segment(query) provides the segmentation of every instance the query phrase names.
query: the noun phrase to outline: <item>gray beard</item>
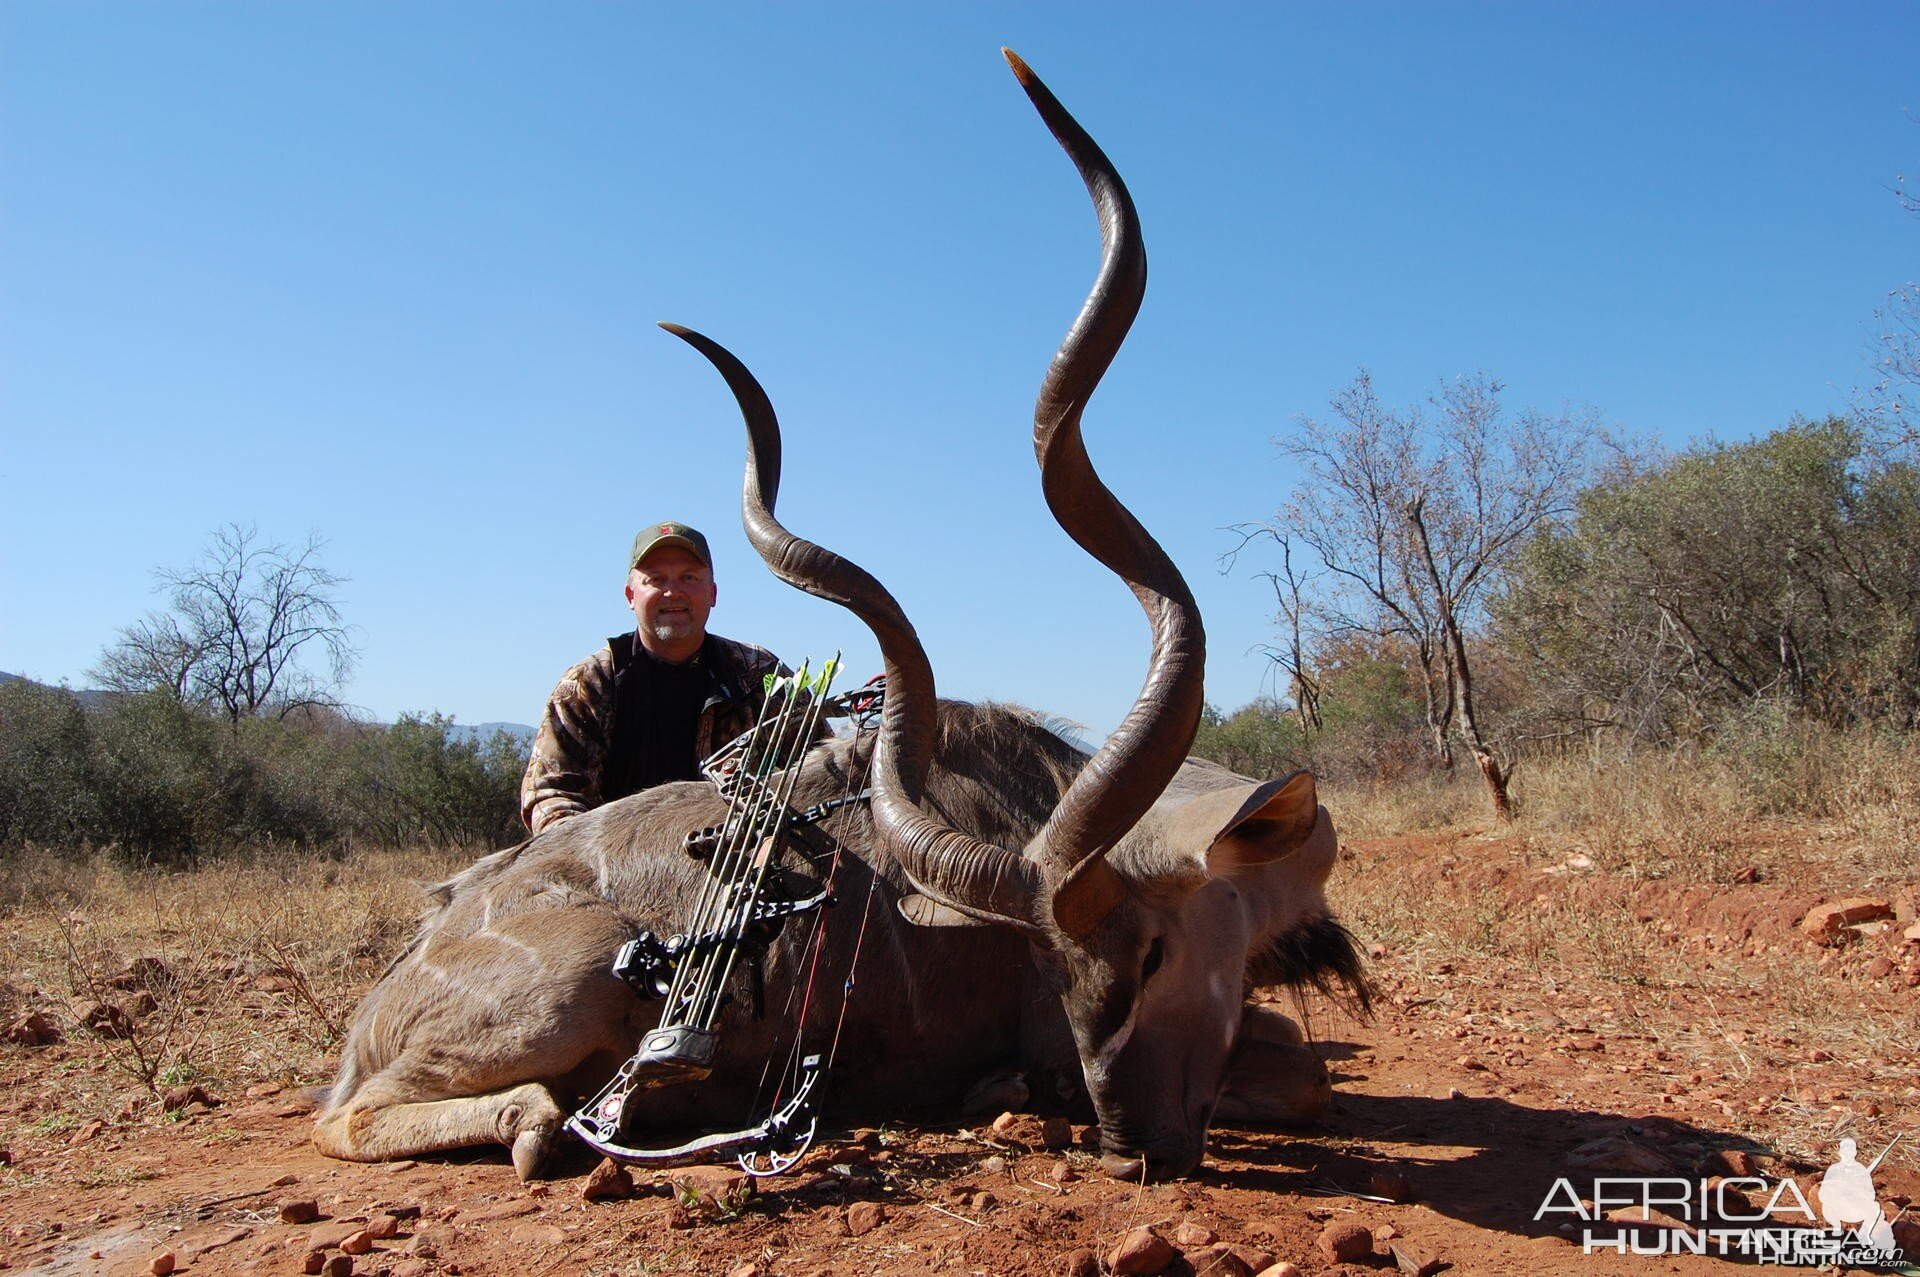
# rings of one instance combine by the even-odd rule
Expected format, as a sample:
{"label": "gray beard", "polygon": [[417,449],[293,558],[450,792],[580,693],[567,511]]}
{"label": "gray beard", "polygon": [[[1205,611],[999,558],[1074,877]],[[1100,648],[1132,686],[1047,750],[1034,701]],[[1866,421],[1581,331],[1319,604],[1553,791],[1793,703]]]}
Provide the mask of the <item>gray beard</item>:
{"label": "gray beard", "polygon": [[691,636],[695,632],[690,620],[676,620],[674,621],[658,621],[650,629],[651,636],[660,642],[671,642]]}

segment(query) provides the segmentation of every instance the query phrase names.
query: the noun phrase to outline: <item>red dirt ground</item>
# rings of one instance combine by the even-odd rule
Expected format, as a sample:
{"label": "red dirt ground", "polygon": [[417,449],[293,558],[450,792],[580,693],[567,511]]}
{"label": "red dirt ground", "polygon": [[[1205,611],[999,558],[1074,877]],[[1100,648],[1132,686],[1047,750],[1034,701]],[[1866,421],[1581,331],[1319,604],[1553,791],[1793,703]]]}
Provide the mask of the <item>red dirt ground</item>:
{"label": "red dirt ground", "polygon": [[[1914,884],[1854,884],[1813,839],[1783,835],[1759,881],[1710,886],[1619,877],[1540,854],[1521,841],[1457,836],[1359,842],[1340,876],[1370,885],[1339,905],[1371,952],[1380,994],[1376,1018],[1361,1022],[1322,1000],[1306,1003],[1306,1019],[1337,1084],[1334,1105],[1320,1127],[1298,1131],[1216,1129],[1206,1167],[1191,1181],[1141,1187],[1102,1178],[1084,1144],[1050,1152],[949,1120],[828,1133],[799,1169],[732,1200],[723,1174],[702,1175],[703,1195],[644,1174],[631,1200],[582,1201],[586,1157],[549,1182],[521,1186],[501,1149],[398,1165],[350,1165],[322,1159],[308,1144],[310,1102],[299,1089],[260,1084],[183,1118],[139,1105],[92,1134],[47,1120],[78,1077],[105,1077],[98,1044],[77,1031],[52,1047],[1,1047],[0,1266],[37,1274],[149,1274],[164,1252],[187,1274],[301,1274],[316,1248],[339,1264],[342,1236],[391,1211],[399,1229],[350,1260],[359,1274],[1057,1274],[1110,1252],[1132,1228],[1151,1227],[1178,1252],[1163,1272],[1241,1274],[1283,1260],[1308,1273],[1394,1271],[1430,1259],[1452,1273],[1631,1273],[1708,1271],[1736,1259],[1584,1253],[1570,1212],[1535,1217],[1559,1177],[1588,1198],[1596,1175],[1700,1178],[1752,1171],[1745,1201],[1775,1197],[1787,1177],[1808,1197],[1842,1136],[1857,1138],[1864,1160],[1903,1137],[1873,1178],[1890,1216],[1920,1197],[1920,1076],[1915,1075],[1920,944],[1906,941]],[[1909,918],[1830,948],[1813,944],[1797,926],[1811,905],[1856,894],[1902,903]],[[1374,1236],[1370,1257],[1336,1264],[1316,1244],[1326,1226],[1359,1223]],[[318,1202],[317,1222],[282,1223],[278,1207],[300,1197]]]}

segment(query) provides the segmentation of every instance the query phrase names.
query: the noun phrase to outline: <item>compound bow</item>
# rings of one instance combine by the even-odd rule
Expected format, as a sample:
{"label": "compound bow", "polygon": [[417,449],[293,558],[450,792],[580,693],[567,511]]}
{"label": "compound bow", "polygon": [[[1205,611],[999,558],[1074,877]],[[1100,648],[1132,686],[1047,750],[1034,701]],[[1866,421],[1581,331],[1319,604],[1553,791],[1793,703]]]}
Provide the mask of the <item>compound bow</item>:
{"label": "compound bow", "polygon": [[800,1058],[792,1092],[763,1120],[742,1130],[710,1134],[667,1148],[633,1146],[629,1100],[637,1090],[702,1079],[711,1073],[718,1041],[717,1022],[737,967],[744,956],[755,1018],[764,1013],[761,960],[786,919],[831,904],[831,860],[808,845],[801,831],[866,794],[850,793],[797,812],[790,806],[804,756],[828,714],[849,715],[862,725],[879,712],[884,680],[835,698],[828,693],[841,664],[838,652],[812,677],[805,663],[795,676],[768,676],[765,702],[757,724],[702,763],[702,772],[728,803],[724,823],[688,834],[683,850],[706,866],[706,876],[685,930],[666,939],[645,931],[621,947],[611,969],[645,999],[664,1001],[659,1021],[606,1086],[565,1125],[587,1145],[619,1162],[661,1167],[733,1156],[749,1175],[777,1175],[792,1166],[810,1147],[819,1123],[813,1096],[822,1070],[820,1054]]}

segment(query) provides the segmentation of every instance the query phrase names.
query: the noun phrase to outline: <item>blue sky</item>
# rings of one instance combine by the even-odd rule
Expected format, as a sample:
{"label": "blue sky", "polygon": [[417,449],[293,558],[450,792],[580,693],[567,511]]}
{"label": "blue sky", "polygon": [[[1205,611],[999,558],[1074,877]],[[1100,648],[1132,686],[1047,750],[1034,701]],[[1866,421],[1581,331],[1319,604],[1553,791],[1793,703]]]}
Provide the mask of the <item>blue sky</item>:
{"label": "blue sky", "polygon": [[1866,380],[1876,306],[1920,272],[1920,225],[1889,192],[1920,165],[1920,7],[1908,4],[1301,5],[97,4],[9,2],[0,27],[0,669],[78,684],[117,629],[155,605],[151,569],[193,559],[215,526],[238,520],[286,542],[319,532],[363,653],[346,698],[385,719],[409,709],[532,722],[561,669],[631,622],[619,599],[625,544],[643,522],[681,517],[713,537],[722,594],[713,627],[796,658],[845,646],[854,669],[878,668],[872,642],[849,616],[773,581],[737,529],[742,430],[718,376],[654,321],[684,322],[733,348],[769,388],[789,441],[782,516],[886,580],[922,630],[945,694],[1016,700],[1108,730],[1138,690],[1147,631],[1131,599],[1046,517],[1029,444],[1033,393],[1091,278],[1098,239],[1085,193],[999,59],[1000,44],[1019,50],[1116,160],[1142,212],[1152,273],[1141,321],[1086,416],[1089,443],[1108,480],[1187,572],[1208,620],[1210,699],[1234,707],[1262,691],[1271,605],[1254,563],[1220,574],[1232,524],[1269,515],[1293,480],[1271,442],[1367,366],[1390,402],[1483,368],[1505,379],[1511,406],[1590,408],[1613,427],[1662,439],[1740,438],[1838,407]]}

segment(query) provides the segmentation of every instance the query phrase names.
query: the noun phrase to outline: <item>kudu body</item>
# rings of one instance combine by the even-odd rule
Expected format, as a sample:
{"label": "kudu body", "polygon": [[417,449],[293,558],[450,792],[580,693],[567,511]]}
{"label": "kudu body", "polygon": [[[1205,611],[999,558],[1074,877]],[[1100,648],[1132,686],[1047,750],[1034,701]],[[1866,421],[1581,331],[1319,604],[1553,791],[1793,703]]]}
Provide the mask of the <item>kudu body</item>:
{"label": "kudu body", "polygon": [[[878,635],[890,680],[879,732],[827,742],[810,754],[797,803],[835,796],[871,777],[872,805],[839,810],[826,827],[844,849],[835,895],[871,907],[828,1100],[869,1108],[950,1101],[983,1072],[1010,1064],[1050,1073],[1091,1100],[1111,1172],[1179,1176],[1197,1166],[1215,1110],[1242,1120],[1298,1118],[1324,1095],[1325,1075],[1276,1020],[1243,1006],[1250,978],[1365,988],[1350,938],[1330,917],[1322,889],[1337,854],[1333,830],[1306,774],[1260,784],[1185,757],[1199,719],[1204,652],[1199,616],[1179,572],[1093,473],[1079,436],[1079,414],[1127,331],[1144,290],[1145,262],[1132,203],[1104,154],[1011,53],[1020,82],[1083,174],[1100,215],[1104,258],[1092,293],[1045,378],[1034,433],[1048,502],[1065,531],[1132,588],[1152,625],[1153,657],[1141,696],[1116,733],[1090,758],[1018,711],[935,704],[930,664],[903,612],[876,580],[834,553],[787,533],[773,514],[779,474],[779,432],[765,394],[736,359],[700,335],[672,328],[716,364],[739,400],[750,434],[744,516],[749,537],[777,576],[855,611]],[[716,823],[722,806],[708,785],[676,783],[605,806],[485,859],[437,890],[441,904],[360,1007],[316,1142],[331,1155],[366,1160],[502,1140],[524,1177],[540,1164],[568,1103],[607,1078],[657,1013],[606,970],[612,952],[640,928],[670,934],[703,873],[679,848],[685,832]],[[647,1093],[644,1120],[738,1123],[753,1097],[787,1003],[807,978],[800,928],[789,927],[767,958],[768,1019],[735,1018],[712,1078]],[[810,987],[833,1024],[860,932],[850,919],[833,919]]]}

